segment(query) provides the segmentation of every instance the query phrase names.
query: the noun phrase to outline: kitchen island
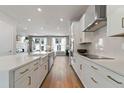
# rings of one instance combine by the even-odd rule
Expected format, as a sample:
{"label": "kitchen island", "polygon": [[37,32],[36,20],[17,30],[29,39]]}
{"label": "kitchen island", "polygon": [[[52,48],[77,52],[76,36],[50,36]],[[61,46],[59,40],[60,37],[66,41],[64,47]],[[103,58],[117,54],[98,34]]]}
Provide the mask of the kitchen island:
{"label": "kitchen island", "polygon": [[17,88],[15,87],[20,88],[18,87],[23,88],[29,87],[28,88],[32,87],[35,88],[41,87],[40,86],[45,78],[48,72],[48,54],[50,53],[41,54],[37,54],[36,56],[36,53],[31,55],[26,54],[22,53],[22,54],[13,55],[1,57],[0,60],[0,87],[7,88]]}

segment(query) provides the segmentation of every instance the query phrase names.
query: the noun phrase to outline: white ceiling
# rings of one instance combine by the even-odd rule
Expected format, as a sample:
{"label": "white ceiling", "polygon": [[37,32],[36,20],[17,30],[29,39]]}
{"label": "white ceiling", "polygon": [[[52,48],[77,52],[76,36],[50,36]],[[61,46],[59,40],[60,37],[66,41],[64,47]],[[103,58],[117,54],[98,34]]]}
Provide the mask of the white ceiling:
{"label": "white ceiling", "polygon": [[[50,34],[57,35],[61,35],[68,34],[69,32],[69,28],[71,21],[75,20],[79,20],[79,19],[81,16],[85,11],[87,7],[86,5],[38,5],[10,5],[12,6],[5,5],[7,6],[3,5],[5,6],[0,6],[0,11],[16,20],[18,24],[17,27],[17,31],[22,34],[22,33],[33,34],[45,34],[49,35]],[[42,10],[42,12],[38,12],[37,9],[37,8],[41,8]],[[63,18],[65,20],[62,22],[60,22],[59,18]],[[33,20],[30,22],[28,22],[27,19],[30,18]],[[25,27],[29,28],[26,30],[24,30]],[[42,31],[41,27],[45,28]],[[56,28],[59,27],[59,29]]]}

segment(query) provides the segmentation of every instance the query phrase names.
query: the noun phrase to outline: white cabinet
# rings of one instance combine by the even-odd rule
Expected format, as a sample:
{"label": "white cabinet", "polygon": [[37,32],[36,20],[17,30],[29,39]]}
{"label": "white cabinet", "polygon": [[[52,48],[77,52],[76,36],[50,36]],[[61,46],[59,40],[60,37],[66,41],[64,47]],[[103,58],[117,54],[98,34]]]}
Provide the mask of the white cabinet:
{"label": "white cabinet", "polygon": [[120,36],[124,35],[124,18],[123,20],[124,16],[124,6],[122,5],[108,5],[107,8],[107,36]]}
{"label": "white cabinet", "polygon": [[34,87],[33,84],[32,80],[33,72],[31,70],[31,72],[27,74],[20,79],[15,82],[15,86],[13,87],[18,88],[33,88]]}
{"label": "white cabinet", "polygon": [[82,71],[83,75],[81,76],[83,76],[83,80],[82,81],[85,87],[92,88],[106,88],[117,87],[117,86],[113,84],[113,83],[106,79],[105,76],[101,75],[104,73],[100,72],[99,73],[99,68],[103,68],[102,67],[98,67],[96,64],[92,64],[92,63],[86,60],[87,61],[83,62],[83,67],[84,67]]}
{"label": "white cabinet", "polygon": [[14,84],[13,87],[18,88],[39,88],[46,76],[48,72],[48,56],[44,57],[43,61],[42,58],[34,61],[34,62],[31,63],[17,69],[18,70],[13,71],[14,77],[12,78],[14,83],[12,84]]}
{"label": "white cabinet", "polygon": [[85,13],[80,20],[79,23],[79,30],[80,36],[79,37],[79,41],[80,45],[82,43],[91,43],[93,38],[93,32],[82,32],[85,30],[86,26],[85,27],[86,21],[85,23],[86,18],[85,20],[86,16]]}
{"label": "white cabinet", "polygon": [[90,61],[84,57],[83,57],[80,55],[75,53],[74,56],[74,60],[75,60],[72,65],[72,66],[74,69],[79,78],[84,86],[90,88],[113,88],[124,87],[124,77],[119,75],[120,74],[115,73],[110,70],[108,70],[108,69],[101,66],[91,61]]}
{"label": "white cabinet", "polygon": [[40,70],[39,72],[40,66],[39,68],[39,63],[35,62],[33,65],[33,68],[32,73],[33,71],[32,78],[32,82],[34,87],[36,88],[40,86],[39,82],[41,78],[39,78],[40,76],[39,77],[40,73]]}
{"label": "white cabinet", "polygon": [[[13,54],[14,52],[15,54],[16,40],[16,26],[15,26],[11,24],[1,20],[1,18],[0,19],[0,32],[1,30],[0,39],[0,43],[1,47],[0,52],[0,56],[4,56]],[[1,14],[0,16],[1,17]]]}
{"label": "white cabinet", "polygon": [[53,63],[54,65],[54,52],[52,52],[47,55],[49,55],[48,64],[48,69],[50,72],[50,68],[51,70]]}
{"label": "white cabinet", "polygon": [[80,44],[87,43],[92,43],[93,36],[93,32],[83,32],[79,35],[81,35],[80,38],[80,43],[79,41]]}

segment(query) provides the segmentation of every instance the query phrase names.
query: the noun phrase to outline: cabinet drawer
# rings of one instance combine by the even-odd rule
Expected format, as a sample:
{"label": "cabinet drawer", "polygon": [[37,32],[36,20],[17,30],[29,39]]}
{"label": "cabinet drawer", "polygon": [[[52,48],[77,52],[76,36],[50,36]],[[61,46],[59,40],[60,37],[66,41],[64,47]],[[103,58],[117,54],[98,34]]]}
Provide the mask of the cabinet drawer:
{"label": "cabinet drawer", "polygon": [[39,66],[40,60],[37,60],[31,63],[31,67],[33,70]]}
{"label": "cabinet drawer", "polygon": [[116,87],[124,87],[124,77],[112,71],[105,68],[94,63],[91,63],[91,61],[89,66],[92,68],[93,71],[99,73],[102,77],[106,79],[114,85],[116,85]]}
{"label": "cabinet drawer", "polygon": [[47,62],[42,65],[44,73],[43,71],[43,80],[45,78],[48,72],[48,62]]}
{"label": "cabinet drawer", "polygon": [[114,72],[104,68],[100,68],[102,69],[98,72],[102,73],[103,77],[104,77],[112,83],[118,87],[124,87],[124,77]]}
{"label": "cabinet drawer", "polygon": [[31,72],[27,74],[20,79],[15,82],[15,86],[13,87],[18,88],[28,88],[33,87],[32,79]]}
{"label": "cabinet drawer", "polygon": [[117,86],[113,84],[108,80],[102,76],[101,75],[101,74],[93,70],[89,65],[85,65],[84,71],[85,69],[83,76],[84,74],[84,78],[83,81],[84,79],[84,84],[86,87],[93,88],[106,88],[115,87]]}
{"label": "cabinet drawer", "polygon": [[28,64],[16,70],[15,71],[14,73],[15,77],[15,82],[17,80],[26,74],[30,72],[31,68],[31,64]]}

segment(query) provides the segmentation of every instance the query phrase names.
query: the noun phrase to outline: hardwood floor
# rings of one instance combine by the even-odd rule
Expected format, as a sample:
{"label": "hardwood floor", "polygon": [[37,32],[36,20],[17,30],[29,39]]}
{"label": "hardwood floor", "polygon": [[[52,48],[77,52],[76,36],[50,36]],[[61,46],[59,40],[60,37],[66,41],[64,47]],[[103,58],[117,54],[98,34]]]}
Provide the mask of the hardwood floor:
{"label": "hardwood floor", "polygon": [[79,88],[83,87],[80,82],[79,80],[73,71],[69,64],[68,57],[63,56],[60,56],[56,57],[54,64],[51,70],[48,75],[44,81],[42,85],[43,88]]}

